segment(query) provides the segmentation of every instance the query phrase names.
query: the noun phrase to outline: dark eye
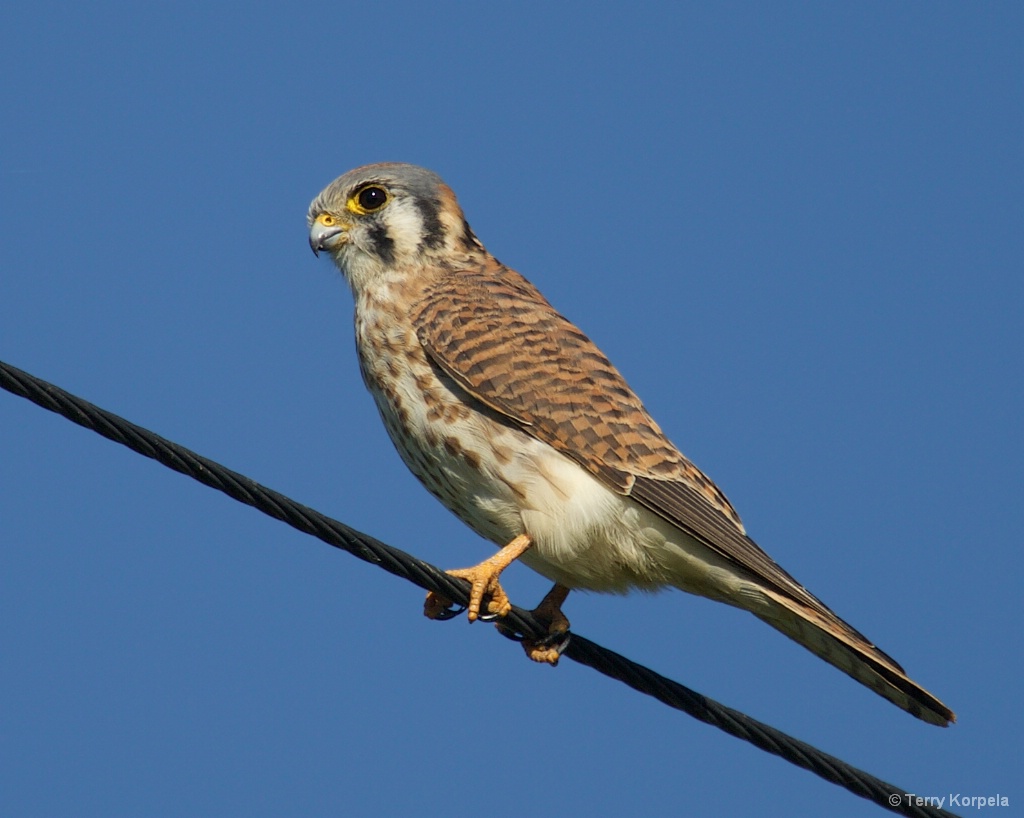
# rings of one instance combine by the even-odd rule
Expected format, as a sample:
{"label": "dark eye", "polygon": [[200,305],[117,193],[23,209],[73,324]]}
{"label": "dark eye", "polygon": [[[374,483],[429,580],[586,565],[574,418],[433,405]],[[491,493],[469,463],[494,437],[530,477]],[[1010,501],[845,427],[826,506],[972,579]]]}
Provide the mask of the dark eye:
{"label": "dark eye", "polygon": [[388,200],[388,194],[384,188],[374,185],[370,185],[360,190],[356,196],[356,200],[359,206],[366,212],[371,212],[380,209]]}

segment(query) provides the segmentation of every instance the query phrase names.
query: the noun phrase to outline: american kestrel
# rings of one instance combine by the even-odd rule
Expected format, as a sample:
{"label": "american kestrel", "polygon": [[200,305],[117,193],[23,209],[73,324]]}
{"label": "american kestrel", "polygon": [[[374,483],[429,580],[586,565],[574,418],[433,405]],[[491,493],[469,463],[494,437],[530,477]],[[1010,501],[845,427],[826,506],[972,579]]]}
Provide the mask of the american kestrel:
{"label": "american kestrel", "polygon": [[[309,241],[314,252],[327,251],[350,285],[355,299],[355,331],[361,375],[404,462],[434,496],[479,534],[502,548],[477,567],[448,572],[472,582],[468,618],[506,615],[511,606],[498,580],[502,571],[517,558],[556,584],[534,613],[551,628],[547,639],[523,642],[529,656],[554,665],[569,625],[560,608],[571,588],[618,593],[671,586],[745,609],[914,716],[942,727],[955,720],[952,710],[909,678],[901,667],[800,585],[748,537],[738,515],[719,488],[670,442],[617,370],[581,330],[555,310],[529,281],[491,256],[469,226],[452,190],[432,171],[406,164],[386,163],[361,167],[336,179],[315,198],[308,211]],[[431,593],[424,604],[427,616],[443,619],[451,603]]]}

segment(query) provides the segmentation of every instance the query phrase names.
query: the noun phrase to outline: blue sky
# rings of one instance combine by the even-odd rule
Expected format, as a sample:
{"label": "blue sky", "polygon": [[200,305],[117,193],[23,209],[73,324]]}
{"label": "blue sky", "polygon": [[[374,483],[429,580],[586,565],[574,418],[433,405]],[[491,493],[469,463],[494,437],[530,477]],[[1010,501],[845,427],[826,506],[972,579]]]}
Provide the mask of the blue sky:
{"label": "blue sky", "polygon": [[[479,4],[134,4],[9,4],[0,13],[0,242],[0,357],[443,568],[474,564],[491,548],[438,505],[401,466],[361,385],[353,354],[350,295],[331,265],[308,252],[306,205],[329,180],[359,164],[392,159],[430,166],[456,190],[475,230],[495,256],[524,273],[606,350],[674,441],[725,489],[757,541],[783,566],[959,713],[960,723],[945,731],[917,722],[746,614],[678,593],[621,598],[574,594],[566,608],[577,632],[923,796],[1004,794],[1020,808],[1021,652],[1022,265],[1024,12],[1019,4]],[[853,795],[573,664],[537,668],[488,626],[426,621],[418,590],[8,394],[0,394],[0,808],[10,815],[362,815],[484,810],[489,815],[865,815],[880,811]],[[514,601],[529,608],[546,590],[542,579],[516,566],[505,577]]]}

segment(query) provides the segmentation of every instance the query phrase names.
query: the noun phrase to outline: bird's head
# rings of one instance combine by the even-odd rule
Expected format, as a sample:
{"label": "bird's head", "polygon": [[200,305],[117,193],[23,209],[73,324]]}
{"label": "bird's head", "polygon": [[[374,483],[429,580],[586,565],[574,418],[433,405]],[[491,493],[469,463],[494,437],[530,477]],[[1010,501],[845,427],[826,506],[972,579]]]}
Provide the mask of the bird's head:
{"label": "bird's head", "polygon": [[417,166],[397,163],[382,163],[357,168],[336,179],[315,198],[308,211],[309,243],[315,254],[327,251],[356,292],[383,280],[421,271],[426,267],[446,267],[484,250],[467,224],[454,194],[435,173]]}

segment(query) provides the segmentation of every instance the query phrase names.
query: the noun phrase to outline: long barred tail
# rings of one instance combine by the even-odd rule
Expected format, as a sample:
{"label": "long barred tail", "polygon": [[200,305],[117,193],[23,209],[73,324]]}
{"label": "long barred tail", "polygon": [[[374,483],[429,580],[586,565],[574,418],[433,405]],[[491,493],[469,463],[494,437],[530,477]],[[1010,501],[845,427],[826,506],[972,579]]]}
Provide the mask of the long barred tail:
{"label": "long barred tail", "polygon": [[869,642],[859,633],[830,612],[816,610],[763,586],[760,590],[774,603],[772,612],[757,611],[755,615],[856,680],[911,714],[929,723],[945,727],[956,720],[955,714],[941,701],[910,679],[896,662]]}

